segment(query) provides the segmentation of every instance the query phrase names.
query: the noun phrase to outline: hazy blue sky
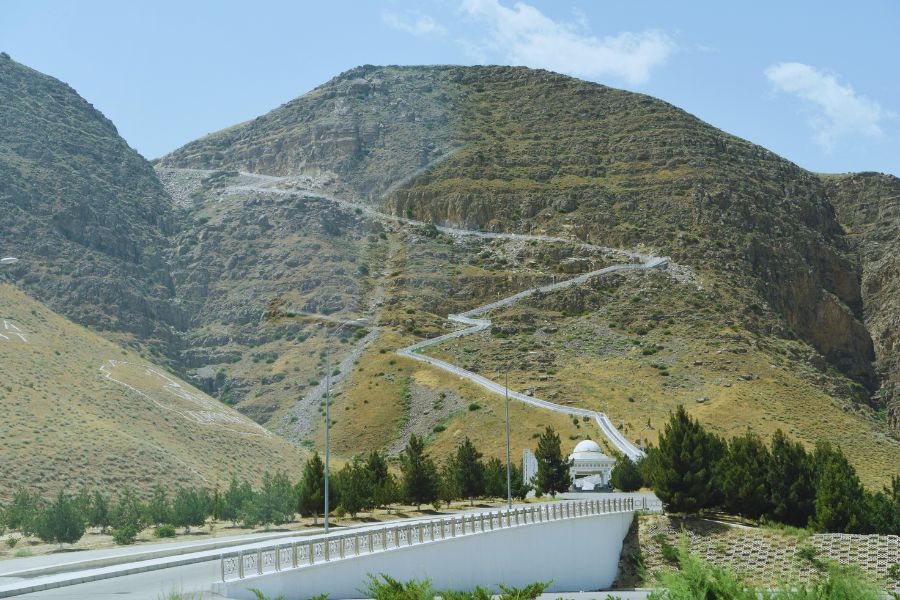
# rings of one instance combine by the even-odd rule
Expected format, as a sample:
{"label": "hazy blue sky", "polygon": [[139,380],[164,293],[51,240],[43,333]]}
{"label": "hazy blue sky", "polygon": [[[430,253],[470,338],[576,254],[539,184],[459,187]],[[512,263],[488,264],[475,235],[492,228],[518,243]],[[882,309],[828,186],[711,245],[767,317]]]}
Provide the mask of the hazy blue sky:
{"label": "hazy blue sky", "polygon": [[810,1],[699,2],[639,1],[442,0],[366,2],[186,1],[90,1],[0,0],[0,47],[18,61],[67,82],[115,123],[129,143],[151,159],[209,132],[252,118],[317,86],[342,71],[359,64],[520,64],[545,68],[662,98],[725,130],[761,144],[811,170],[829,172],[867,170],[900,173],[900,3],[892,0]]}

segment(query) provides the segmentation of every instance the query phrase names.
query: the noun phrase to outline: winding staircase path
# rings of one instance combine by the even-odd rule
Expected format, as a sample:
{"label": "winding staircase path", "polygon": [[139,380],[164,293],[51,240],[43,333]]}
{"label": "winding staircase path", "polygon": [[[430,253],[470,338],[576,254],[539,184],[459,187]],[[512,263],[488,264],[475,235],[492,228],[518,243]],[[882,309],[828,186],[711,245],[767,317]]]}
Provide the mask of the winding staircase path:
{"label": "winding staircase path", "polygon": [[[448,320],[466,326],[451,333],[425,340],[397,350],[398,355],[425,363],[468,380],[491,392],[509,397],[529,405],[556,412],[593,419],[610,442],[616,449],[633,460],[644,457],[644,452],[624,436],[613,424],[605,413],[560,405],[512,390],[483,376],[421,352],[427,348],[447,340],[471,335],[489,329],[491,321],[485,318],[476,318],[497,309],[511,305],[538,292],[546,293],[586,283],[594,277],[617,271],[636,271],[666,268],[670,258],[628,252],[554,236],[488,232],[440,226],[436,226],[440,232],[456,237],[477,237],[487,239],[505,239],[531,241],[574,243],[586,248],[603,250],[633,259],[633,263],[614,265],[581,274],[570,279],[525,290],[485,305],[477,307],[463,313],[448,315]],[[282,177],[241,172],[243,178],[256,181],[226,187],[224,194],[254,193],[284,195],[305,194],[329,200],[342,209],[360,212],[375,219],[392,221],[420,227],[430,225],[424,222],[385,213],[368,206],[338,198],[318,190],[283,189],[275,186],[297,180],[291,177]]]}

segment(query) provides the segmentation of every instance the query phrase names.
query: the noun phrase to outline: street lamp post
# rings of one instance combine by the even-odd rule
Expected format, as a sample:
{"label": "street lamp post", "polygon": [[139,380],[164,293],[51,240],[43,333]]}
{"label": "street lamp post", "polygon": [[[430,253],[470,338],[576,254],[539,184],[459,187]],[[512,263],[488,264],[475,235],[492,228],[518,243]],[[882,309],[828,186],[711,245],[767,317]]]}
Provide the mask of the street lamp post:
{"label": "street lamp post", "polygon": [[[330,379],[331,375],[330,348],[331,338],[342,330],[348,323],[344,323],[336,329],[337,330],[326,339],[325,353],[326,357],[326,375],[325,406],[325,453],[324,476],[324,531],[329,533],[329,495],[330,481],[329,474],[330,452],[329,438],[330,424]],[[359,318],[355,321],[362,322],[368,320],[365,318]]]}
{"label": "street lamp post", "polygon": [[507,476],[508,508],[512,509],[511,480],[510,433],[509,408],[509,394],[508,381],[509,365],[507,362],[505,376],[505,392],[506,414],[506,447],[507,469]]}
{"label": "street lamp post", "polygon": [[329,457],[330,404],[330,378],[331,374],[330,357],[330,340],[327,340],[325,349],[326,357],[326,379],[325,402],[325,453],[324,476],[324,531],[328,534],[329,528]]}

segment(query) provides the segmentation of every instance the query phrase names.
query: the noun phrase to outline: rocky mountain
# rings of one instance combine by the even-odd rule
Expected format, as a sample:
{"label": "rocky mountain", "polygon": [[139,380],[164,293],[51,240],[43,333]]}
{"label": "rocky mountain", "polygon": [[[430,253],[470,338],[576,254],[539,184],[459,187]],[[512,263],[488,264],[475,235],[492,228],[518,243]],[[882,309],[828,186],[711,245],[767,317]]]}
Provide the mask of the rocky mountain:
{"label": "rocky mountain", "polygon": [[174,301],[174,291],[165,258],[168,238],[177,228],[170,198],[147,161],[127,145],[118,134],[114,125],[66,84],[24,66],[2,53],[0,57],[0,209],[0,247],[4,253],[23,259],[15,269],[20,286],[78,322],[102,330],[146,340],[171,338],[172,325],[182,324],[185,316]]}
{"label": "rocky mountain", "polygon": [[849,242],[862,268],[862,293],[865,323],[873,338],[876,358],[875,367],[881,382],[879,393],[894,429],[900,428],[900,333],[900,257],[897,252],[900,241],[900,178],[874,173],[861,173],[841,176],[826,176],[822,178]]}
{"label": "rocky mountain", "polygon": [[[811,443],[818,436],[840,438],[801,416],[813,406],[846,429],[881,431],[862,445],[875,444],[888,431],[884,410],[891,393],[883,384],[896,369],[877,357],[869,318],[871,296],[864,292],[865,264],[837,214],[834,185],[760,147],[723,132],[660,100],[547,72],[507,67],[363,67],[350,71],[263,116],[193,142],[158,161],[161,170],[204,169],[225,175],[245,172],[282,178],[271,185],[302,194],[340,198],[403,218],[473,230],[551,235],[621,248],[643,245],[688,267],[700,295],[668,279],[647,307],[621,311],[622,297],[603,307],[578,292],[548,299],[524,316],[532,325],[507,324],[500,348],[485,340],[466,351],[480,354],[475,364],[488,372],[512,358],[525,381],[560,366],[529,364],[520,354],[532,345],[536,318],[551,330],[575,326],[562,315],[592,311],[591,326],[605,342],[593,350],[605,358],[580,368],[605,370],[628,347],[643,347],[649,340],[626,336],[671,321],[658,345],[671,352],[668,372],[681,362],[698,372],[676,385],[646,392],[661,412],[675,396],[682,402],[734,395],[730,384],[711,393],[709,380],[724,381],[716,370],[738,370],[733,359],[713,367],[701,354],[726,350],[754,355],[747,368],[775,370],[778,364],[818,390],[797,391],[798,380],[754,376],[753,410],[747,397],[695,408],[729,432],[748,426],[763,397],[794,387],[795,402],[763,410],[754,426],[765,432],[767,418],[792,421]],[[446,327],[441,317],[496,295],[588,267],[591,261],[564,253],[565,262],[523,244],[472,243],[388,224],[370,256],[388,259],[367,272],[383,271],[384,300],[375,317],[411,336],[433,335]],[[572,372],[568,378],[539,376],[549,394],[584,396],[582,377]],[[704,327],[678,322],[672,297],[691,298],[684,311],[704,314]],[[346,410],[358,410],[365,396],[349,376]],[[394,394],[414,400],[433,392],[414,386],[398,386]],[[570,344],[549,352],[549,338],[537,347],[559,361],[573,352]],[[646,296],[649,290],[628,277],[613,287]],[[637,411],[625,405],[626,422],[652,418],[652,410]],[[622,373],[619,384],[640,390],[644,378]],[[627,338],[598,322],[609,311]],[[409,421],[401,410],[391,417],[401,431]],[[595,386],[591,394],[598,398],[617,395]],[[885,247],[896,248],[896,236],[884,235]],[[234,179],[231,191],[253,191]],[[700,333],[710,322],[718,330],[707,335]],[[507,343],[519,349],[519,356],[501,347]],[[398,432],[384,432],[382,445]],[[374,358],[376,374],[386,365]],[[845,424],[847,411],[859,414]],[[350,439],[362,430],[350,427]],[[568,358],[585,360],[583,352]]]}
{"label": "rocky mountain", "polygon": [[860,270],[853,261],[820,179],[764,149],[719,131],[665,102],[544,71],[502,67],[360,67],[259,118],[191,143],[162,159],[161,165],[237,169],[283,175],[325,175],[338,192],[347,187],[355,198],[381,202],[391,212],[437,223],[489,230],[564,234],[611,246],[650,245],[680,260],[728,274],[727,284],[747,290],[749,304],[765,303],[784,315],[785,325],[811,343],[837,367],[874,390],[872,341],[861,320]]}
{"label": "rocky mountain", "polygon": [[[156,161],[155,170],[126,146],[106,120],[61,83],[3,58],[1,88],[12,87],[19,136],[0,134],[0,169],[19,174],[0,184],[14,211],[5,214],[3,249],[26,259],[7,273],[15,283],[67,315],[154,358],[204,391],[295,443],[321,447],[326,377],[333,386],[333,447],[344,457],[375,447],[396,451],[412,433],[424,434],[438,454],[452,449],[463,434],[471,436],[488,455],[502,455],[503,400],[448,374],[395,355],[397,348],[453,330],[445,315],[620,261],[623,248],[673,257],[667,272],[612,274],[494,311],[492,328],[427,351],[494,379],[507,372],[515,389],[566,405],[604,410],[631,440],[653,440],[672,407],[681,404],[722,434],[782,429],[809,444],[823,438],[842,445],[869,484],[883,483],[900,457],[895,407],[897,367],[891,351],[896,325],[895,231],[882,224],[893,219],[897,180],[878,176],[825,177],[812,174],[758,146],[727,134],[660,100],[542,71],[504,67],[359,67],[252,121],[206,136]],[[571,441],[599,435],[587,422],[515,404],[512,448],[517,455],[549,423]],[[47,154],[27,130],[72,123]],[[92,235],[79,237],[59,223],[62,213]],[[98,143],[69,143],[88,131]]]}

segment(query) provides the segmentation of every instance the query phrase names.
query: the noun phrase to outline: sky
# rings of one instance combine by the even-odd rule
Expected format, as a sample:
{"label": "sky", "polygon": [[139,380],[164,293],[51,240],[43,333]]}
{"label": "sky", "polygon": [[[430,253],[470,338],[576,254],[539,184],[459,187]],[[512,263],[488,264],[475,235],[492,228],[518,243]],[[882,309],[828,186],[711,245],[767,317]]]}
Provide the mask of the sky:
{"label": "sky", "polygon": [[255,117],[312,89],[345,70],[363,64],[509,64],[542,68],[661,98],[726,131],[761,145],[816,172],[880,171],[900,175],[900,2],[893,0],[818,1],[792,0],[743,2],[647,0],[542,1],[482,0],[289,1],[91,0],[0,0],[0,48],[21,63],[65,81],[115,123],[121,135],[147,158],[156,158],[200,136]]}

